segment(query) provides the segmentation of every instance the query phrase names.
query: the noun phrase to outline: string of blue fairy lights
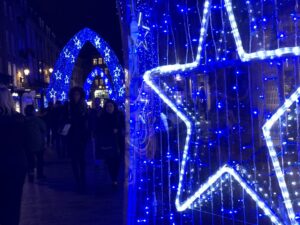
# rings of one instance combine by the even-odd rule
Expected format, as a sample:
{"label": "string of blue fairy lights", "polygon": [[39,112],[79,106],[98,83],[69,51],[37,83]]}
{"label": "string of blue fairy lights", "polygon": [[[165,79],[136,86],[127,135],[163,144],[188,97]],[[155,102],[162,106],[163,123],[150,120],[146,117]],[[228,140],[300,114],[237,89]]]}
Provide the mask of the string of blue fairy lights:
{"label": "string of blue fairy lights", "polygon": [[[152,224],[231,224],[235,222],[243,224],[298,224],[299,204],[297,175],[297,161],[299,157],[296,150],[286,150],[287,145],[293,146],[291,142],[297,142],[290,130],[297,129],[293,123],[298,120],[297,105],[295,110],[290,109],[291,102],[295,103],[298,91],[289,98],[293,90],[288,91],[286,87],[299,86],[298,75],[289,76],[290,72],[297,74],[298,60],[300,49],[297,45],[297,35],[284,27],[283,22],[298,28],[297,12],[280,10],[296,1],[257,1],[233,2],[229,0],[221,1],[205,1],[202,9],[198,10],[198,1],[152,1],[135,1],[137,8],[137,15],[141,15],[139,38],[142,45],[137,46],[140,68],[148,68],[144,75],[144,81],[151,89],[144,88],[143,98],[150,103],[145,113],[156,111],[166,114],[164,126],[154,123],[156,134],[152,144],[145,150],[154,153],[152,157],[136,154],[139,170],[136,175],[137,198],[135,223]],[[202,99],[206,104],[198,104],[197,95],[201,81],[205,90],[205,95]],[[166,190],[170,193],[168,198],[162,192]],[[295,42],[286,41],[295,36]],[[179,36],[171,34],[174,29]],[[194,61],[190,48],[196,56]],[[164,66],[153,66],[154,62]],[[152,121],[146,119],[151,128]],[[275,127],[278,132],[271,132]],[[165,136],[166,126],[169,130]],[[199,16],[201,21],[195,21]],[[161,120],[158,115],[155,120]],[[214,182],[217,177],[221,179]],[[153,92],[159,97],[153,96]]]}

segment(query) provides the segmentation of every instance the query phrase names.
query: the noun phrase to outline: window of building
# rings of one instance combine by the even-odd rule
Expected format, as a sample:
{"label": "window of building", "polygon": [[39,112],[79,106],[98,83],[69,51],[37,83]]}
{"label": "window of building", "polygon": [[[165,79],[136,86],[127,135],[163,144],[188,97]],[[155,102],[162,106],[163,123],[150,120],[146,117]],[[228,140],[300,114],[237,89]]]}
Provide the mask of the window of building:
{"label": "window of building", "polygon": [[108,68],[105,68],[105,74],[108,74],[109,73]]}
{"label": "window of building", "polygon": [[93,60],[93,65],[97,65],[97,59],[95,57]]}
{"label": "window of building", "polygon": [[103,64],[103,59],[102,58],[98,58],[98,64],[101,65]]}
{"label": "window of building", "polygon": [[8,67],[7,71],[8,75],[12,75],[12,72],[11,63],[12,62],[8,61]]}

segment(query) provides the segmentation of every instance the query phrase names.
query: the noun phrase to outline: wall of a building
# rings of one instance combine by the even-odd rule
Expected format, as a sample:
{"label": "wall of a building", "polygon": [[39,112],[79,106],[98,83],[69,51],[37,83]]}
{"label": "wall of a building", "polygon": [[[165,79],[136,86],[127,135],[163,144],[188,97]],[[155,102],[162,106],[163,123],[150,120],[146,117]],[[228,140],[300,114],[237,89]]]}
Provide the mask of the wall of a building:
{"label": "wall of a building", "polygon": [[[22,93],[27,92],[34,91],[42,98],[45,89],[49,81],[50,72],[49,69],[54,67],[55,61],[59,53],[59,49],[56,42],[56,38],[54,33],[40,16],[30,8],[26,0],[4,0],[0,2],[0,61],[0,82],[8,86],[21,98]],[[30,73],[27,77],[24,72],[25,69],[29,69]]]}

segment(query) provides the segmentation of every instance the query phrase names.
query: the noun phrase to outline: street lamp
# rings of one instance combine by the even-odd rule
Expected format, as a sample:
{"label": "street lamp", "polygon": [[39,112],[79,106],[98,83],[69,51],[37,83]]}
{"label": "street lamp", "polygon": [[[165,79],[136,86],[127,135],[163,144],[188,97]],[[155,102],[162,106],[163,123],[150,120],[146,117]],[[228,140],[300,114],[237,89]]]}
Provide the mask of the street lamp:
{"label": "street lamp", "polygon": [[49,68],[49,72],[52,73],[53,72],[53,68]]}
{"label": "street lamp", "polygon": [[25,76],[28,76],[30,74],[30,70],[27,68],[25,68],[23,72],[24,72]]}

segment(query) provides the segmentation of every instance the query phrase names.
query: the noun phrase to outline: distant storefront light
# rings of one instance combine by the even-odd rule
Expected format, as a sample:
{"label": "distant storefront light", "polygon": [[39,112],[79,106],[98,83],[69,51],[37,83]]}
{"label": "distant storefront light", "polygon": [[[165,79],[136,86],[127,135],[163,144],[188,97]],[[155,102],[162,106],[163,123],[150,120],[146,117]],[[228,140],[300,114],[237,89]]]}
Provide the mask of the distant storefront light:
{"label": "distant storefront light", "polygon": [[30,70],[27,68],[25,69],[23,70],[25,71],[23,71],[26,76],[28,76],[30,74]]}

